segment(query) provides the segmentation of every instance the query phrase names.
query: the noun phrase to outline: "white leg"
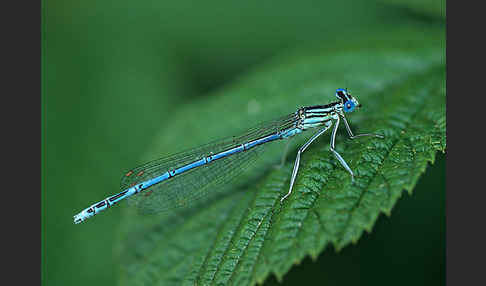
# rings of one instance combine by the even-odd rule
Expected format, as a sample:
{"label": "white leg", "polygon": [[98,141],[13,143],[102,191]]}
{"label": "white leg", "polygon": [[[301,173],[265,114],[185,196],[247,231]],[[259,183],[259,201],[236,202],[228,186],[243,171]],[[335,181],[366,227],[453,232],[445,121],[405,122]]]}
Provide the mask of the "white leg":
{"label": "white leg", "polygon": [[354,182],[354,174],[348,165],[338,152],[335,149],[335,138],[340,121],[340,117],[338,117],[335,124],[334,128],[331,135],[330,148],[330,149],[334,154],[343,167],[350,173],[352,178],[352,182]]}
{"label": "white leg", "polygon": [[344,115],[340,115],[340,117],[342,117],[344,121],[346,129],[348,133],[350,139],[354,139],[358,137],[365,136],[374,136],[380,138],[384,138],[384,136],[377,134],[367,133],[365,134],[353,135],[353,132],[352,132],[350,127]]}
{"label": "white leg", "polygon": [[282,154],[280,166],[279,164],[278,168],[279,168],[283,167],[285,163],[289,148],[291,141],[293,138],[291,137],[286,140],[286,141],[284,150]]}
{"label": "white leg", "polygon": [[312,136],[298,151],[296,159],[294,163],[294,165],[290,183],[289,191],[288,192],[285,196],[281,198],[281,202],[284,200],[291,194],[292,190],[294,184],[298,169],[299,169],[300,159],[301,153],[303,153],[306,149],[315,139],[321,135],[326,131],[332,126],[332,123],[329,123],[329,124]]}

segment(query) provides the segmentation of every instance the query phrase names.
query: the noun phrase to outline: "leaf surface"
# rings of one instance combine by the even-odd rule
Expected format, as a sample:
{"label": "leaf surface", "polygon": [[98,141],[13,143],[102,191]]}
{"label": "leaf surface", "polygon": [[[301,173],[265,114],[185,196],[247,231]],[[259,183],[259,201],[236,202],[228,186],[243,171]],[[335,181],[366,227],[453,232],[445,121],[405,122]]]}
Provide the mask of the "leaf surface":
{"label": "leaf surface", "polygon": [[[357,242],[364,231],[370,232],[380,213],[389,214],[404,190],[410,193],[429,162],[433,162],[437,152],[446,149],[444,37],[435,31],[404,29],[392,34],[383,34],[373,39],[355,40],[352,47],[320,47],[281,56],[207,97],[173,109],[171,122],[167,122],[147,154],[147,159],[154,159],[154,153],[162,156],[221,137],[231,136],[261,121],[269,120],[294,111],[300,106],[322,104],[334,101],[335,88],[348,87],[364,106],[347,117],[355,134],[373,132],[385,135],[384,139],[364,137],[352,141],[347,138],[344,126],[339,129],[335,147],[357,175],[355,184],[351,183],[350,176],[329,151],[329,134],[321,136],[304,152],[292,195],[281,205],[278,200],[287,192],[296,149],[312,135],[312,130],[293,140],[284,164],[278,168],[282,149],[269,148],[257,165],[221,195],[207,199],[190,209],[157,216],[138,216],[131,208],[126,208],[115,252],[121,264],[120,285],[252,285],[263,282],[272,272],[280,279],[295,264],[308,255],[315,258],[330,244],[339,250],[351,243]],[[190,135],[191,141],[179,140]],[[374,41],[378,44],[371,46],[366,44]]]}

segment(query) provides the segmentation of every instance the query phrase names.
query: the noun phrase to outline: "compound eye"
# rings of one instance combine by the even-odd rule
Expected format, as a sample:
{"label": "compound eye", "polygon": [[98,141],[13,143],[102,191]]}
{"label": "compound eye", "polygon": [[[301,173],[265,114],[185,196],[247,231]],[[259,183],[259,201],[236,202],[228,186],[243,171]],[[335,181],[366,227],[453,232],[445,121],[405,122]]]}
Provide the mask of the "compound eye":
{"label": "compound eye", "polygon": [[343,111],[344,110],[346,112],[351,112],[353,111],[355,107],[355,103],[353,101],[349,100],[344,103]]}

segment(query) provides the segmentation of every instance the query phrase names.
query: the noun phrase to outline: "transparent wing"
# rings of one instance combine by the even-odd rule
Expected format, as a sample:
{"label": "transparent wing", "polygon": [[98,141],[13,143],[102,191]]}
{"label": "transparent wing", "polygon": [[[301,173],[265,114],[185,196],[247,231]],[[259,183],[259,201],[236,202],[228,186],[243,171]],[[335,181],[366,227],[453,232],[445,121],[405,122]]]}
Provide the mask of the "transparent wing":
{"label": "transparent wing", "polygon": [[[256,160],[263,144],[249,150],[231,155],[193,169],[150,187],[128,199],[129,204],[137,206],[142,213],[156,213],[190,205],[196,200],[218,191],[220,186],[228,183],[239,175],[245,170]],[[228,149],[259,138],[294,126],[297,119],[297,114],[290,114],[281,118],[258,125],[248,130],[241,135],[214,141],[208,144],[167,157],[152,161],[127,172],[122,178],[120,186],[123,191],[134,185],[158,176],[170,170],[176,169],[212,154],[215,154]]]}

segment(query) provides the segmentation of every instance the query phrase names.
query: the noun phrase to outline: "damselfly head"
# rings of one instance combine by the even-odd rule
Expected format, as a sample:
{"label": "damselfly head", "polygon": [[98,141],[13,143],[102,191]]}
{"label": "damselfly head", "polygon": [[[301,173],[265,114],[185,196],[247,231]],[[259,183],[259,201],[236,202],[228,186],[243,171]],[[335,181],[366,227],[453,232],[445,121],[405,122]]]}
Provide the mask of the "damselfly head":
{"label": "damselfly head", "polygon": [[336,97],[342,101],[343,105],[343,111],[346,112],[350,112],[354,111],[356,107],[361,107],[361,105],[357,100],[357,99],[352,96],[350,92],[349,93],[347,89],[344,89],[340,88],[336,90]]}

